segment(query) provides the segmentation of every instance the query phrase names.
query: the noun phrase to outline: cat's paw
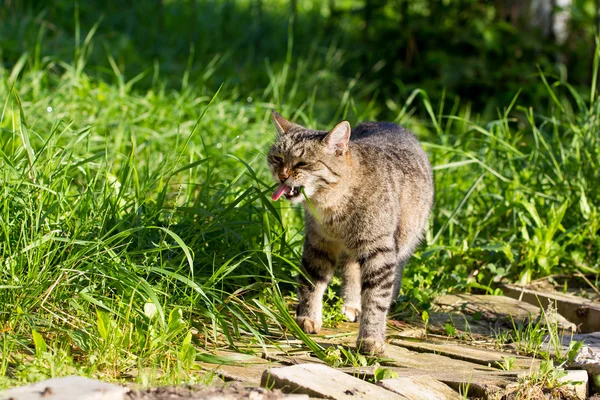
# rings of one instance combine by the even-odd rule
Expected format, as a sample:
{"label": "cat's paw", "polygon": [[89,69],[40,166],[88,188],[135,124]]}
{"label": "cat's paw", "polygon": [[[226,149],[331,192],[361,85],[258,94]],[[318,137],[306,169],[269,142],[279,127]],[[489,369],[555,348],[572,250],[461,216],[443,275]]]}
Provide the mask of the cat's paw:
{"label": "cat's paw", "polygon": [[379,355],[383,353],[385,349],[385,343],[376,339],[372,338],[359,338],[356,345],[359,352],[366,355]]}
{"label": "cat's paw", "polygon": [[354,307],[348,306],[343,306],[342,308],[342,312],[343,312],[345,316],[347,321],[352,322],[357,322],[360,314],[360,309]]}
{"label": "cat's paw", "polygon": [[322,325],[322,321],[318,320],[314,320],[308,317],[296,317],[296,321],[297,323],[304,332],[310,334],[315,334],[320,332]]}

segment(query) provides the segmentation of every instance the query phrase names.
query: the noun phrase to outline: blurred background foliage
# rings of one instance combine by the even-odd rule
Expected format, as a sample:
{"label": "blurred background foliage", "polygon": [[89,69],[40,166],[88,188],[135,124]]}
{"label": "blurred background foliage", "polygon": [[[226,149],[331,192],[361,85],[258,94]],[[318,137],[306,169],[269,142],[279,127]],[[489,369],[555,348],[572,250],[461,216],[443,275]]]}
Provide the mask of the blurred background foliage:
{"label": "blurred background foliage", "polygon": [[[584,92],[590,87],[595,33],[598,28],[598,0],[390,0],[328,0],[222,0],[76,1],[3,0],[0,10],[0,46],[2,63],[9,68],[26,52],[36,47],[46,57],[65,62],[74,60],[73,48],[97,25],[96,46],[91,50],[87,63],[94,66],[96,75],[110,80],[113,72],[106,55],[110,53],[121,73],[129,80],[141,73],[137,87],[150,87],[159,72],[163,82],[178,87],[190,65],[188,81],[214,92],[222,82],[236,88],[242,97],[260,93],[269,86],[270,78],[264,67],[274,71],[291,57],[300,61],[300,69],[319,72],[314,81],[326,86],[335,85],[327,74],[346,81],[358,78],[368,102],[375,91],[379,100],[404,98],[415,88],[425,89],[434,105],[442,99],[451,104],[460,99],[462,105],[471,105],[477,111],[495,114],[496,109],[507,105],[520,89],[524,104],[537,104],[547,97],[545,90],[539,83],[538,67],[547,75],[570,83]],[[319,96],[338,96],[339,88],[334,86]],[[43,42],[41,49],[34,45]]]}

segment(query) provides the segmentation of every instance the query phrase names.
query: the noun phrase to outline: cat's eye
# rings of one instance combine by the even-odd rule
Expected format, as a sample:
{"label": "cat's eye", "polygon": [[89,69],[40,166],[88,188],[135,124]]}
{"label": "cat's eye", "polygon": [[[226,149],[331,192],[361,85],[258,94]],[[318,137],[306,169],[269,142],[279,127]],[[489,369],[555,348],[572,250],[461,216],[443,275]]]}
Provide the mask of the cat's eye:
{"label": "cat's eye", "polygon": [[281,163],[283,162],[283,157],[279,155],[272,155],[271,157],[274,162]]}
{"label": "cat's eye", "polygon": [[304,167],[308,165],[306,162],[299,162],[294,165],[294,168],[300,168]]}

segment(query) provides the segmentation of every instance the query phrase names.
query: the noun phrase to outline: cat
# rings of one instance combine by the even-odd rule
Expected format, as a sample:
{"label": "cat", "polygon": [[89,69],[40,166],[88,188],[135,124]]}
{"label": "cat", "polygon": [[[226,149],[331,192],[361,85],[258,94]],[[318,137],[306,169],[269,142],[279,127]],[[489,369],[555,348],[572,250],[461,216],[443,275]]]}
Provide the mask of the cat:
{"label": "cat", "polygon": [[279,184],[272,195],[272,200],[276,201],[283,197],[293,203],[302,203],[305,210],[305,237],[301,266],[303,272],[298,279],[298,299],[296,321],[305,333],[318,333],[322,326],[322,297],[337,264],[342,276],[343,313],[350,322],[359,321],[357,349],[364,354],[378,354],[384,352],[387,311],[398,296],[404,266],[423,237],[433,205],[434,191],[432,168],[425,152],[416,138],[411,132],[393,123],[377,122],[360,123],[351,133],[351,125],[343,120],[330,131],[311,130],[291,122],[273,111],[273,122],[277,132],[276,140],[270,149],[267,158],[272,175]]}

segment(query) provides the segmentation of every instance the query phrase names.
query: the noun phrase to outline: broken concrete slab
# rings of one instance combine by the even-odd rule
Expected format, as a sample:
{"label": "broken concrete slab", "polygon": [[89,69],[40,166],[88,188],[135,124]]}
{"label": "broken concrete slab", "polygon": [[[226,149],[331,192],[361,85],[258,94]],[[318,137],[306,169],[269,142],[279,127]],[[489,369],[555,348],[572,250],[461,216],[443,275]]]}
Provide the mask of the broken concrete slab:
{"label": "broken concrete slab", "polygon": [[264,372],[261,383],[263,387],[279,389],[286,393],[306,394],[312,397],[332,399],[391,399],[407,399],[407,397],[394,393],[383,388],[354,377],[327,366],[319,364],[303,364],[280,368],[271,368]]}
{"label": "broken concrete slab", "polygon": [[466,361],[495,368],[499,368],[504,364],[506,359],[513,358],[512,367],[519,369],[530,369],[539,367],[540,360],[533,358],[521,356],[511,353],[466,346],[454,343],[429,342],[414,340],[391,339],[390,343],[410,350],[422,353],[432,353],[449,357],[453,359]]}
{"label": "broken concrete slab", "polygon": [[395,393],[400,394],[412,400],[458,400],[462,398],[458,393],[443,383],[427,376],[417,376],[413,377],[407,377],[381,380],[376,384]]}
{"label": "broken concrete slab", "polygon": [[[494,371],[490,372],[474,371],[456,371],[445,368],[441,368],[437,370],[428,369],[426,370],[420,369],[389,367],[385,367],[396,373],[399,378],[413,378],[417,377],[439,381],[447,385],[455,391],[462,395],[467,395],[470,397],[492,399],[501,397],[507,387],[512,384],[516,383],[519,376],[519,372],[507,371]],[[361,368],[342,368],[341,370],[353,376],[359,377],[362,379],[374,379],[375,367],[363,367]]]}
{"label": "broken concrete slab", "polygon": [[454,359],[446,356],[432,353],[419,353],[392,344],[387,346],[384,355],[387,360],[380,362],[384,365],[393,367],[393,371],[399,374],[399,377],[418,376],[426,376],[441,381],[456,391],[467,394],[472,397],[491,398],[504,391],[506,387],[517,379],[517,372],[505,373],[497,369],[467,361]]}
{"label": "broken concrete slab", "polygon": [[[435,300],[435,304],[443,311],[449,311],[460,312],[472,316],[478,315],[478,319],[489,321],[498,321],[503,323],[507,326],[511,328],[513,323],[532,321],[538,320],[542,314],[540,307],[511,297],[503,296],[460,294],[441,296]],[[577,327],[562,316],[559,311],[555,316],[558,327],[565,330],[575,331]],[[544,307],[548,304],[541,303]]]}
{"label": "broken concrete slab", "polygon": [[[473,316],[456,312],[446,312],[430,311],[427,326],[427,332],[442,335],[447,335],[446,325],[449,324],[454,328],[457,337],[488,337],[492,336],[501,329],[506,329],[506,323],[502,322],[476,319]],[[425,328],[425,324],[421,320],[420,316],[416,315],[409,320],[411,323]]]}
{"label": "broken concrete slab", "polygon": [[555,304],[558,313],[571,322],[575,324],[580,332],[585,333],[600,331],[600,304],[589,299],[585,299],[580,297],[556,292],[546,292],[515,285],[503,285],[502,289],[505,295],[531,304],[535,306],[539,304],[546,307],[550,304]]}
{"label": "broken concrete slab", "polygon": [[[443,368],[438,370],[428,369],[417,369],[389,366],[383,366],[385,368],[397,373],[399,377],[407,377],[428,376],[434,379],[441,381],[447,380],[456,375],[456,371],[449,371]],[[488,380],[493,380],[498,382],[503,381],[515,381],[520,377],[528,375],[528,371],[506,371],[495,370],[491,371],[458,371],[465,376],[476,377],[483,377]],[[369,367],[347,367],[337,368],[339,370],[356,377],[359,377],[364,380],[373,380],[377,369],[382,367],[371,366]]]}
{"label": "broken concrete slab", "polygon": [[477,372],[487,372],[496,371],[496,369],[478,364],[466,361],[454,359],[446,356],[432,353],[423,353],[412,351],[406,348],[394,345],[395,339],[386,346],[383,356],[382,364],[397,367],[436,371],[444,370],[453,371],[463,371],[472,373]]}
{"label": "broken concrete slab", "polygon": [[447,385],[464,397],[465,396],[477,398],[493,399],[500,396],[505,390],[508,385],[516,381],[519,376],[515,373],[508,373],[504,372],[496,373],[476,373],[471,374],[464,372],[444,372],[446,373],[432,376],[436,379]]}
{"label": "broken concrete slab", "polygon": [[67,377],[50,379],[25,386],[14,388],[0,393],[0,400],[39,400],[42,398],[48,398],[54,400],[70,400],[74,399],[83,400],[123,400],[129,389],[119,386],[87,378],[75,376],[69,376]]}

